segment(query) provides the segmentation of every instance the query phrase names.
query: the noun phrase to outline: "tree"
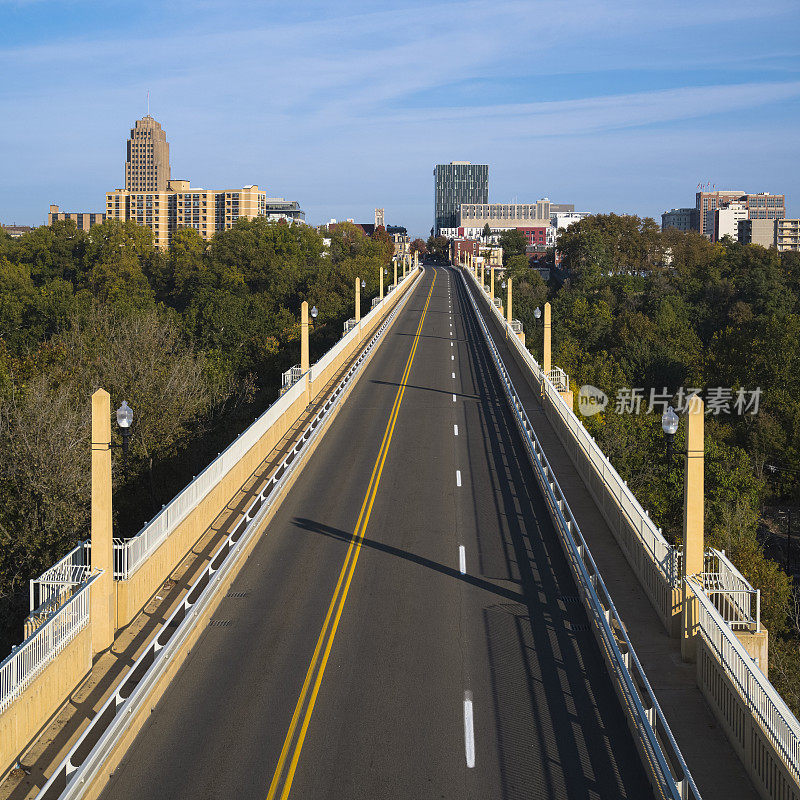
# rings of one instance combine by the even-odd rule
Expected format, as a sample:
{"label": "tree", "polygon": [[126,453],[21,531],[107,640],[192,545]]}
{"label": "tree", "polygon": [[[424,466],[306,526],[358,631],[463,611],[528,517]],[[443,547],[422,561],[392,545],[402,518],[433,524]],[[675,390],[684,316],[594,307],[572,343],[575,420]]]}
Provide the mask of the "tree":
{"label": "tree", "polygon": [[449,259],[449,240],[443,236],[436,237],[432,236],[428,240],[426,246],[426,252],[432,256],[437,262],[446,263]]}
{"label": "tree", "polygon": [[516,256],[525,255],[528,244],[527,239],[522,232],[515,228],[504,230],[500,237],[499,242],[503,250],[503,263],[505,267],[508,264],[510,259]]}
{"label": "tree", "polygon": [[420,258],[426,254],[427,250],[425,242],[421,238],[417,238],[412,241],[410,246],[410,250],[411,254],[418,253]]}
{"label": "tree", "polygon": [[487,221],[484,226],[482,234],[484,241],[488,242],[488,241],[491,236],[491,227]]}

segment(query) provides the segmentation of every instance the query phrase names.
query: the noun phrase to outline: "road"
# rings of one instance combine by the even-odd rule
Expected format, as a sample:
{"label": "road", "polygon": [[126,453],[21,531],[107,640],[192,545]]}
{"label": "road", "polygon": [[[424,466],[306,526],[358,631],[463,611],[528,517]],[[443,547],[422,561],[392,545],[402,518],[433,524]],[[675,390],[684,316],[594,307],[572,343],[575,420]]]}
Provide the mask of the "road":
{"label": "road", "polygon": [[648,798],[652,794],[612,688],[530,466],[503,399],[459,278],[449,269],[430,267],[241,571],[228,596],[136,740],[103,795],[104,799],[284,798],[503,798]]}

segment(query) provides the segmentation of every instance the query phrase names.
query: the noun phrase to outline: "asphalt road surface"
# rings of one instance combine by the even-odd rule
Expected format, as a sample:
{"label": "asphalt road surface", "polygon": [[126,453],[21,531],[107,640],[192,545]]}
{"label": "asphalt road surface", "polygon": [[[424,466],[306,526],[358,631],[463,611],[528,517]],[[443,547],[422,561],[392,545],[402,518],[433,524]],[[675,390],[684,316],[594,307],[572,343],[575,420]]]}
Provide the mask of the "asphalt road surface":
{"label": "asphalt road surface", "polygon": [[518,799],[547,798],[647,798],[653,796],[577,594],[576,588],[458,278],[452,269],[430,267],[248,560],[209,626],[126,756],[102,797],[107,798],[219,800],[430,798]]}

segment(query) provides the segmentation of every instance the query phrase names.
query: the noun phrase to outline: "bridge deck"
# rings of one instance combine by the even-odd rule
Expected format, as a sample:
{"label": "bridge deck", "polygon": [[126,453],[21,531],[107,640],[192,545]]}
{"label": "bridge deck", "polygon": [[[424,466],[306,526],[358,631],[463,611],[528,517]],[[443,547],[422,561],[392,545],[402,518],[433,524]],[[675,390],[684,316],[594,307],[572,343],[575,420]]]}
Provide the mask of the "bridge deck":
{"label": "bridge deck", "polygon": [[[503,355],[512,379],[530,420],[554,470],[606,584],[624,621],[631,640],[699,790],[704,800],[754,799],[759,797],[742,764],[697,687],[694,664],[685,663],[681,657],[679,640],[668,635],[599,510],[542,409],[534,392],[524,378],[494,320],[479,300],[478,305]],[[527,331],[528,338],[543,333]]]}
{"label": "bridge deck", "polygon": [[[208,627],[117,771],[104,798],[246,798],[285,797],[322,798],[645,798],[652,795],[581,605],[574,600],[577,591],[473,319],[451,270],[438,270],[427,312],[423,312],[434,274],[430,268],[252,554]],[[415,358],[404,381],[404,369],[423,316]],[[406,383],[394,426],[388,424],[402,383]],[[361,508],[369,517],[365,531],[357,525]],[[381,448],[391,427],[389,449]]]}

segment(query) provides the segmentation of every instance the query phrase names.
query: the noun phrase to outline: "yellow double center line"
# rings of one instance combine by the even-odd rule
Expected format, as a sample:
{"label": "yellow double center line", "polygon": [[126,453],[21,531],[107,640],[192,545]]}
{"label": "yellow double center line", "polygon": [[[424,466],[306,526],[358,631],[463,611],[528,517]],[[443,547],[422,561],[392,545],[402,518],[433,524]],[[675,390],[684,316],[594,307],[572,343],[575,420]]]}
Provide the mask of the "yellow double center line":
{"label": "yellow double center line", "polygon": [[[283,788],[280,794],[280,800],[288,797],[318,693],[358,559],[392,438],[395,425],[415,355],[436,279],[436,269],[413,343],[395,399],[354,532],[302,687],[269,789],[267,800],[276,799],[283,777]],[[302,713],[303,719],[296,740],[295,735]],[[286,770],[290,750],[292,755]],[[313,688],[308,695],[313,680]]]}

